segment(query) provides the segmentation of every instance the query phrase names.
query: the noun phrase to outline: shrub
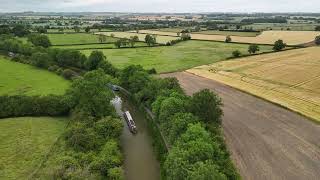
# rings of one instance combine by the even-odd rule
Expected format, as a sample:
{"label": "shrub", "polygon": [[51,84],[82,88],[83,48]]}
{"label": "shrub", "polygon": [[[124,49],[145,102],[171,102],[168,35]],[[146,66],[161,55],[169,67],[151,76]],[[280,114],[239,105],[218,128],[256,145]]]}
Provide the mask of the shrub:
{"label": "shrub", "polygon": [[241,56],[241,52],[238,50],[236,50],[232,52],[233,57],[235,57],[236,58]]}
{"label": "shrub", "polygon": [[232,41],[231,36],[226,36],[225,42],[228,43],[230,43]]}
{"label": "shrub", "polygon": [[320,36],[317,36],[315,39],[315,43],[316,45],[320,45]]}
{"label": "shrub", "polygon": [[56,71],[56,74],[61,75],[62,75],[63,71],[63,68],[60,68],[56,69],[55,73]]}
{"label": "shrub", "polygon": [[63,77],[70,80],[71,79],[75,76],[76,76],[76,72],[74,72],[74,71],[69,69],[65,69],[64,71],[63,69],[62,75]]}
{"label": "shrub", "polygon": [[70,107],[67,102],[63,96],[57,96],[53,95],[47,96],[22,96],[0,96],[0,118],[10,117],[29,116],[59,116],[66,115],[70,112]]}
{"label": "shrub", "polygon": [[60,66],[54,65],[50,66],[49,66],[48,70],[52,72],[56,72],[59,67]]}
{"label": "shrub", "polygon": [[153,69],[149,69],[148,72],[147,70],[148,74],[157,74],[157,72],[155,68],[151,68]]}
{"label": "shrub", "polygon": [[259,51],[260,51],[259,46],[255,44],[253,44],[248,47],[248,51],[250,54],[254,54]]}
{"label": "shrub", "polygon": [[276,51],[280,51],[286,47],[286,44],[282,41],[284,40],[279,40],[275,42],[274,45],[273,50]]}

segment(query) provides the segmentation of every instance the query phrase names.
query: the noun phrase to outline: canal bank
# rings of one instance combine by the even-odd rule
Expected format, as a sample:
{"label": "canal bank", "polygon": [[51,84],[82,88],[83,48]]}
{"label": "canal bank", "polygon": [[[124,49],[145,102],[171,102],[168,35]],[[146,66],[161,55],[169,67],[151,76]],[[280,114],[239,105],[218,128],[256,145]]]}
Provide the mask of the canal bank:
{"label": "canal bank", "polygon": [[[124,126],[121,138],[121,144],[124,156],[124,162],[125,178],[128,180],[160,180],[160,165],[154,152],[152,144],[152,138],[148,130],[148,124],[147,120],[144,115],[135,104],[131,102],[126,98],[122,96],[123,97],[116,98],[113,103],[118,115],[122,118]],[[132,134],[129,129],[124,119],[123,114],[125,110],[129,111],[135,122],[138,130],[137,134]]]}

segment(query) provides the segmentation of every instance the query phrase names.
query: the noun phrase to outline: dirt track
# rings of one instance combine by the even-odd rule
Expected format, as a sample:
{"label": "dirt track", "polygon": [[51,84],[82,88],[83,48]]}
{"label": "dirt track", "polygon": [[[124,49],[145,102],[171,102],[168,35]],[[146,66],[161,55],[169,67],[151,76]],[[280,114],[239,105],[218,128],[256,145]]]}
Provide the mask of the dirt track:
{"label": "dirt track", "polygon": [[229,149],[243,179],[254,180],[269,180],[273,179],[302,180],[315,180],[320,178],[320,126],[295,113],[280,107],[212,80],[196,76],[185,72],[176,73],[161,75],[163,77],[173,76],[178,78],[181,85],[189,95],[202,89],[207,88],[215,91],[219,94],[223,101],[224,105],[223,129]]}

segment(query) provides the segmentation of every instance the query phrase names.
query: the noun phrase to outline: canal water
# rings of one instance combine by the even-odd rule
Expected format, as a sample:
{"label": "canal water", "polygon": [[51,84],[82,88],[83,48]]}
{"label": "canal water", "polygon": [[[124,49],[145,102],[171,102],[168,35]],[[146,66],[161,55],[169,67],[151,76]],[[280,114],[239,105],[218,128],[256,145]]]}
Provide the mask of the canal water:
{"label": "canal water", "polygon": [[[112,102],[116,110],[118,115],[122,118],[124,125],[123,132],[121,138],[121,145],[123,150],[124,156],[124,160],[125,180],[160,180],[160,166],[157,160],[153,150],[151,137],[148,132],[147,121],[144,116],[134,104],[124,98],[117,96]],[[137,127],[137,134],[132,134],[129,129],[123,117],[123,112],[128,110],[134,120]]]}

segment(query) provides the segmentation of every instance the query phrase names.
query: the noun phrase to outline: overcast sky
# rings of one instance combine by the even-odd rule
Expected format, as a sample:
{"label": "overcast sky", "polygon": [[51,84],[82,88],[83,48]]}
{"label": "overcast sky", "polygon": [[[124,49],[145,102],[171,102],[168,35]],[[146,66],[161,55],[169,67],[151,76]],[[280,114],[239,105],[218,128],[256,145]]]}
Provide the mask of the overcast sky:
{"label": "overcast sky", "polygon": [[320,12],[320,0],[245,0],[0,0],[0,12],[34,11],[67,12],[97,11],[102,12],[177,12]]}

